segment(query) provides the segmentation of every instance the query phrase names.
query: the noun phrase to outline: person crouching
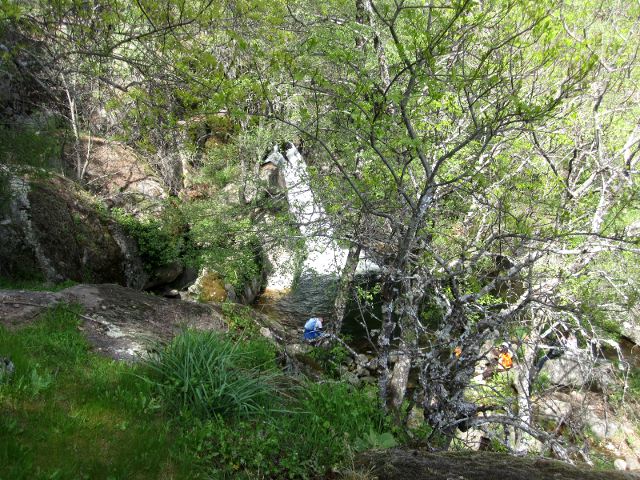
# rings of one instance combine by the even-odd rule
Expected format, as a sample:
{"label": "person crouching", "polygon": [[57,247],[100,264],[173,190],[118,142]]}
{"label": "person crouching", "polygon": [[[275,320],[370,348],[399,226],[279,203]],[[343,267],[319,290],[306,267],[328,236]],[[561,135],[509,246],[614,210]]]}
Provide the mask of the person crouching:
{"label": "person crouching", "polygon": [[323,326],[323,317],[312,317],[305,323],[304,328],[304,340],[312,340],[318,338],[323,334],[322,330]]}

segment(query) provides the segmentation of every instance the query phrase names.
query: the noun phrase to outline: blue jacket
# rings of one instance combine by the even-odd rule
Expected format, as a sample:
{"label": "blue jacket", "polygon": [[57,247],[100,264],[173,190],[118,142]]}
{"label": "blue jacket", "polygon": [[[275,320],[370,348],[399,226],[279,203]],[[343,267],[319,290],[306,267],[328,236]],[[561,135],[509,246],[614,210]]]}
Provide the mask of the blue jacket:
{"label": "blue jacket", "polygon": [[320,319],[316,317],[312,317],[306,322],[304,326],[304,338],[308,340],[317,338],[322,335],[322,323]]}

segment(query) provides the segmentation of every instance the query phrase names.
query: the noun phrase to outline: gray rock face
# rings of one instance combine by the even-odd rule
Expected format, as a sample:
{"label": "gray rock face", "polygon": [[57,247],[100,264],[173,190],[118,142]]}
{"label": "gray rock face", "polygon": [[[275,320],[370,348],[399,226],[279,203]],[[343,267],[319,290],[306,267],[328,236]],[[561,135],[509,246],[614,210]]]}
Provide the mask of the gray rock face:
{"label": "gray rock face", "polygon": [[595,390],[602,390],[613,383],[613,374],[611,362],[605,361],[594,361],[585,351],[569,351],[562,356],[548,361],[544,365],[541,372],[546,374],[553,385],[564,386],[580,389],[586,387]]}
{"label": "gray rock face", "polygon": [[10,205],[0,220],[0,274],[11,277],[43,277],[48,281],[56,282],[66,279],[96,282],[113,282],[125,285],[135,284],[125,255],[113,232],[115,223],[99,212],[86,195],[79,191],[74,183],[62,177],[53,175],[47,178],[32,178],[12,177]]}
{"label": "gray rock face", "polygon": [[224,330],[226,326],[223,315],[217,307],[177,300],[170,300],[114,284],[77,285],[57,293],[45,292],[32,292],[0,290],[0,323],[10,328],[17,328],[30,322],[43,310],[59,303],[76,303],[81,305],[83,309],[81,328],[96,351],[116,359],[127,360],[135,360],[158,342],[168,340],[185,327],[206,330]]}

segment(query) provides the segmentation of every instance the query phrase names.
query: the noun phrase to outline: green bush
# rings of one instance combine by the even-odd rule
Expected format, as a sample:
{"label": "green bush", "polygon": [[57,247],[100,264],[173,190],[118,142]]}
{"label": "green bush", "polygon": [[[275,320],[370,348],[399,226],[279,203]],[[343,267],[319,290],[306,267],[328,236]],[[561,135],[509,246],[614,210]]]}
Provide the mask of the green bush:
{"label": "green bush", "polygon": [[205,266],[221,275],[225,282],[234,286],[238,291],[242,291],[246,283],[257,276],[262,269],[260,254],[260,242],[255,233],[251,220],[247,217],[247,213],[232,207],[225,206],[218,201],[210,200],[193,203],[185,208],[185,214],[190,225],[190,238],[196,248],[191,251],[192,257],[189,263],[197,267]]}
{"label": "green bush", "polygon": [[62,144],[62,137],[55,134],[58,132],[55,120],[38,120],[39,125],[31,125],[18,128],[8,128],[0,126],[0,159],[2,164],[27,165],[43,168],[53,168],[58,167],[61,156]]}
{"label": "green bush", "polygon": [[[339,379],[342,370],[341,366],[345,365],[347,360],[350,356],[349,352],[341,345],[337,344],[330,348],[315,348],[309,353],[309,357],[317,361],[324,371],[328,375],[335,379]],[[344,339],[348,343],[349,336],[345,336]]]}
{"label": "green bush", "polygon": [[261,345],[257,349],[252,343],[240,344],[216,332],[207,332],[187,330],[161,349],[146,362],[152,373],[149,380],[157,389],[161,401],[169,411],[194,415],[201,418],[214,417],[219,414],[228,417],[245,417],[266,412],[275,408],[277,374],[272,370],[273,362],[266,361],[264,350]]}
{"label": "green bush", "polygon": [[233,332],[241,333],[250,337],[258,335],[258,326],[251,316],[251,308],[247,306],[242,305],[231,302],[225,302],[220,305],[230,330]]}
{"label": "green bush", "polygon": [[372,447],[385,448],[396,444],[392,434],[384,431],[385,419],[378,407],[375,393],[356,389],[341,383],[332,382],[321,384],[304,384],[296,391],[297,395],[287,402],[285,411],[275,411],[269,416],[226,421],[221,416],[204,421],[189,421],[180,440],[185,450],[200,452],[200,463],[209,466],[211,478],[245,479],[262,478],[322,478],[335,467],[346,461],[353,450]]}
{"label": "green bush", "polygon": [[150,271],[171,263],[179,259],[184,243],[181,235],[169,228],[172,224],[161,219],[151,218],[140,220],[120,209],[114,209],[112,213],[117,222],[122,226],[126,233],[135,239],[145,270]]}

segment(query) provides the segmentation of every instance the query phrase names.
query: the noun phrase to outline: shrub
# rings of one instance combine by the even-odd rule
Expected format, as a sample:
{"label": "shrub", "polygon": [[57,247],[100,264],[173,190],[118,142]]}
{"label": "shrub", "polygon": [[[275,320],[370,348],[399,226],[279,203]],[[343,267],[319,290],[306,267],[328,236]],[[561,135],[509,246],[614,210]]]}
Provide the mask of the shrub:
{"label": "shrub", "polygon": [[260,243],[251,220],[241,207],[227,206],[223,204],[218,200],[206,200],[192,203],[184,208],[190,225],[190,237],[197,248],[192,252],[193,256],[191,263],[197,267],[205,266],[219,273],[226,283],[232,284],[238,291],[242,291],[246,283],[258,275],[262,269],[261,250]]}
{"label": "shrub", "polygon": [[251,307],[246,306],[230,302],[223,302],[221,307],[231,331],[245,334],[249,336],[254,336],[258,334],[258,326],[251,316]]}
{"label": "shrub", "polygon": [[179,259],[183,243],[182,238],[174,232],[168,231],[168,223],[162,220],[152,218],[140,220],[120,209],[114,209],[113,214],[115,219],[123,228],[127,234],[134,238],[137,244],[140,256],[147,271],[151,271],[157,268],[173,262]]}
{"label": "shrub", "polygon": [[276,374],[265,360],[263,351],[250,343],[242,345],[216,332],[206,332],[187,330],[161,349],[146,362],[152,373],[148,380],[156,387],[162,402],[168,410],[185,414],[189,413],[201,418],[213,417],[220,415],[231,417],[246,417],[274,409]]}
{"label": "shrub", "polygon": [[391,446],[395,444],[394,436],[384,431],[385,419],[378,407],[375,395],[368,391],[359,390],[338,382],[320,384],[303,384],[296,390],[297,395],[286,404],[286,411],[274,411],[268,416],[227,421],[219,416],[205,421],[191,421],[185,425],[185,430],[180,440],[185,443],[184,450],[200,452],[200,461],[209,467],[212,478],[246,479],[257,478],[322,478],[333,468],[348,460],[354,449]]}

